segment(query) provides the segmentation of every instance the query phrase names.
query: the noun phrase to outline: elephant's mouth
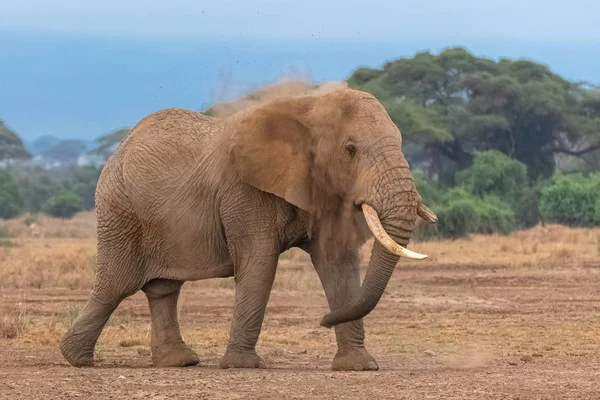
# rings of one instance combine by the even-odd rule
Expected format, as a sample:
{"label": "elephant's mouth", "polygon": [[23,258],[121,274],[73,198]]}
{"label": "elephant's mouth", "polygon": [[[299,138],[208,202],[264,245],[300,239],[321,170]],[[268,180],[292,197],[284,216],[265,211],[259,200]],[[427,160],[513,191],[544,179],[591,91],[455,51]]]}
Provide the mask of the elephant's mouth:
{"label": "elephant's mouth", "polygon": [[[421,260],[427,258],[427,255],[421,254],[407,249],[394,241],[384,228],[375,209],[367,204],[362,202],[361,207],[368,226],[373,235],[389,252],[398,256],[410,259]],[[417,214],[425,220],[431,223],[437,222],[437,216],[427,207],[421,203],[418,209]]]}

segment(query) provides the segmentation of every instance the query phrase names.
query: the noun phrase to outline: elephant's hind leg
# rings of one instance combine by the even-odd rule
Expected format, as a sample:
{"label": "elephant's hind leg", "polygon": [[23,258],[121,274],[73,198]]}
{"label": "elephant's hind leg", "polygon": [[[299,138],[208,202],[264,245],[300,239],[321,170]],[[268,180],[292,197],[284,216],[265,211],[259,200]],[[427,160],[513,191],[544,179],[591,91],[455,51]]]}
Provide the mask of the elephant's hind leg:
{"label": "elephant's hind leg", "polygon": [[[121,302],[122,300],[138,291],[144,282],[137,284],[133,282],[128,285],[111,284],[107,285],[103,284],[104,279],[98,276],[91,296],[88,302],[72,326],[63,337],[60,344],[60,351],[67,361],[72,365],[77,367],[88,366],[92,366],[94,362],[94,351],[96,343],[106,323],[113,312]],[[100,289],[107,286],[115,290],[110,291]]]}
{"label": "elephant's hind leg", "polygon": [[145,293],[147,297],[150,309],[152,322],[151,337],[152,363],[156,367],[179,367],[192,366],[198,364],[199,359],[192,349],[185,344],[182,339],[178,322],[177,309],[177,303],[181,287],[183,282],[179,281],[160,279],[156,279],[147,283],[142,289]]}
{"label": "elephant's hind leg", "polygon": [[91,297],[88,302],[72,326],[61,340],[60,347],[61,353],[70,364],[76,367],[92,366],[94,362],[94,348],[104,326],[113,312],[120,302],[120,300],[106,304]]}
{"label": "elephant's hind leg", "polygon": [[[70,364],[77,367],[93,365],[94,348],[103,329],[110,316],[123,299],[139,291],[147,280],[141,266],[142,261],[136,249],[136,242],[132,239],[123,240],[117,233],[128,232],[120,228],[127,223],[127,229],[136,229],[136,223],[135,219],[112,219],[110,224],[105,223],[105,219],[99,218],[99,226],[103,225],[107,228],[101,231],[98,240],[98,268],[90,299],[74,323],[61,340],[60,347],[61,353]],[[111,235],[103,233],[108,231]]]}

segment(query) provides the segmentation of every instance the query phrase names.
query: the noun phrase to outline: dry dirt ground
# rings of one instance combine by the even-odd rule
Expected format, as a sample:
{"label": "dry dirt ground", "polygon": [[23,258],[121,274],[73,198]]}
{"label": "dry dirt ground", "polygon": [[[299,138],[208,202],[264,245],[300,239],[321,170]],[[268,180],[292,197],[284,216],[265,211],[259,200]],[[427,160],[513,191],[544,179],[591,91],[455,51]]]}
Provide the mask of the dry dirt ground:
{"label": "dry dirt ground", "polygon": [[[401,261],[380,304],[365,320],[368,350],[379,360],[379,372],[332,372],[329,367],[335,351],[334,333],[317,324],[328,309],[315,272],[304,254],[296,250],[283,254],[257,349],[268,365],[267,370],[220,370],[217,363],[226,346],[235,288],[231,279],[185,283],[180,302],[180,319],[184,338],[198,352],[202,362],[196,367],[172,369],[151,369],[149,353],[149,311],[142,292],[125,300],[108,323],[97,347],[97,366],[80,369],[69,366],[56,349],[58,341],[86,301],[94,273],[93,215],[82,215],[64,224],[43,218],[28,228],[21,220],[8,222],[8,230],[16,237],[2,240],[0,251],[0,399],[113,399],[134,398],[281,399],[600,399],[600,231],[547,226],[507,236],[475,236],[468,240],[416,243],[410,247],[431,255],[425,262]],[[367,262],[370,248],[367,244],[362,259]]]}

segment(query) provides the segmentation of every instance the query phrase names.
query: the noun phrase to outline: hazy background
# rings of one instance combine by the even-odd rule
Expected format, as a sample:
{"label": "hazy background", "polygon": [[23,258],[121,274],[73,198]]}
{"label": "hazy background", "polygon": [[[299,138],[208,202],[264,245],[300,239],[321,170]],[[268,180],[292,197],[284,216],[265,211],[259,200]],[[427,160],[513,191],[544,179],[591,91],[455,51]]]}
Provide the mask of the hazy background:
{"label": "hazy background", "polygon": [[116,128],[133,125],[149,113],[168,107],[181,107],[198,110],[206,108],[215,101],[235,97],[257,85],[271,82],[281,75],[304,74],[317,81],[345,79],[359,66],[379,67],[387,60],[410,56],[421,50],[437,51],[450,46],[463,45],[477,56],[527,58],[544,63],[566,78],[600,83],[600,5],[593,1],[442,1],[397,2],[379,1],[223,1],[219,2],[187,1],[104,1],[93,4],[73,0],[4,2],[0,5],[0,118],[26,142],[43,135],[91,140]]}

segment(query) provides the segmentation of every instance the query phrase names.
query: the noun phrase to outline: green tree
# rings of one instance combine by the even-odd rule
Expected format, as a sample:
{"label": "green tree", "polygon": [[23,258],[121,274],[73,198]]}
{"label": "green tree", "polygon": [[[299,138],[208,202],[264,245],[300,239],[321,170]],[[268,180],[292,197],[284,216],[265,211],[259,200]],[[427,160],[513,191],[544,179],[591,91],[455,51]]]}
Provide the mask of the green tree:
{"label": "green tree", "polygon": [[23,198],[21,196],[10,172],[6,169],[0,169],[0,218],[7,219],[17,217],[23,212],[24,204]]}
{"label": "green tree", "polygon": [[26,211],[36,213],[41,211],[43,205],[60,186],[56,179],[57,172],[47,171],[41,168],[37,167],[32,169],[26,168],[20,168],[14,171],[15,181],[24,200],[25,207]]}
{"label": "green tree", "polygon": [[69,175],[66,177],[64,186],[78,195],[82,200],[83,208],[86,210],[93,210],[95,206],[95,192],[97,184],[102,168],[93,166],[85,166],[81,167],[76,167],[71,170]]}
{"label": "green tree", "polygon": [[43,206],[43,212],[51,216],[58,218],[70,218],[79,212],[83,210],[83,203],[81,198],[76,193],[65,190],[61,190],[51,197]]}
{"label": "green tree", "polygon": [[357,69],[348,80],[349,86],[373,93],[386,108],[392,120],[397,124],[407,141],[423,147],[429,155],[429,164],[435,174],[451,182],[454,173],[444,175],[445,171],[461,170],[470,166],[476,151],[495,149],[526,164],[529,176],[533,178],[551,176],[554,170],[554,154],[581,156],[600,148],[600,90],[590,85],[570,82],[551,72],[548,67],[530,61],[502,59],[498,61],[476,57],[463,48],[450,48],[437,55],[426,52],[387,63],[382,69]]}

